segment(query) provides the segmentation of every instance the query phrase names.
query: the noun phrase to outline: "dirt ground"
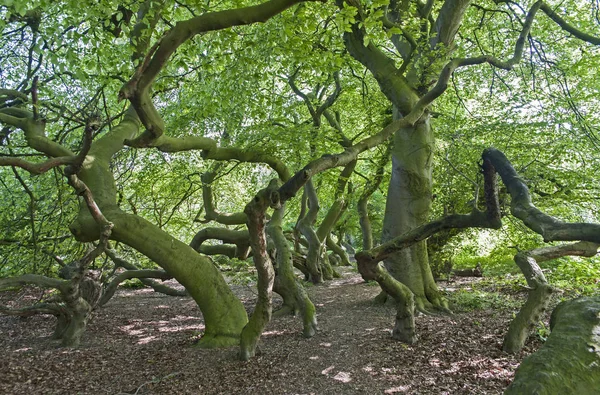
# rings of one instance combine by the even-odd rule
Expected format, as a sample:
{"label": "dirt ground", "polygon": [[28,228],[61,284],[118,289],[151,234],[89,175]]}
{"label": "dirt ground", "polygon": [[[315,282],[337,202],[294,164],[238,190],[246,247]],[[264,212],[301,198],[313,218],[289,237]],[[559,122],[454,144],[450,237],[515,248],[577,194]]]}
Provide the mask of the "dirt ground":
{"label": "dirt ground", "polygon": [[[247,363],[236,359],[237,348],[209,350],[194,347],[203,330],[203,322],[199,310],[190,298],[169,297],[144,289],[121,289],[107,305],[95,312],[79,349],[63,349],[50,339],[55,318],[41,316],[26,318],[0,316],[0,394],[500,394],[511,381],[516,368],[528,350],[514,357],[501,351],[502,339],[512,315],[511,311],[477,311],[446,316],[421,316],[417,317],[418,343],[412,347],[404,345],[390,338],[395,312],[391,306],[375,306],[372,301],[379,288],[362,282],[358,274],[344,269],[342,278],[321,286],[311,286],[308,290],[317,308],[320,331],[311,339],[303,339],[301,320],[293,317],[275,318],[262,336],[260,355]],[[251,287],[231,286],[250,310],[256,294]],[[37,295],[29,290],[0,296],[0,303],[5,303],[9,297],[23,304]]]}

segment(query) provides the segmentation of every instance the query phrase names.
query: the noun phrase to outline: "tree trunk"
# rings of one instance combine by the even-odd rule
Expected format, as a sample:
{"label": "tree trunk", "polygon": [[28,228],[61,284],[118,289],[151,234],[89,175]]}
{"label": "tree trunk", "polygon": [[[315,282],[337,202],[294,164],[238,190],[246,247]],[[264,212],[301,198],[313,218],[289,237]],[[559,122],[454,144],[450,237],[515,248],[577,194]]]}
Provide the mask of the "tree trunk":
{"label": "tree trunk", "polygon": [[348,254],[342,249],[341,244],[336,243],[331,237],[331,235],[330,234],[327,238],[326,243],[327,247],[334,253],[339,257],[340,263],[338,264],[345,266],[351,266],[351,265]]}
{"label": "tree trunk", "polygon": [[120,212],[106,215],[115,225],[113,232],[113,238],[130,246],[157,263],[183,285],[198,305],[203,315],[206,327],[204,335],[198,345],[208,348],[230,346],[238,343],[241,332],[247,321],[247,314],[242,304],[231,291],[221,274],[208,258],[199,254],[186,244],[176,239],[152,224],[140,217]]}
{"label": "tree trunk", "polygon": [[372,229],[371,223],[368,212],[368,195],[366,198],[361,197],[358,202],[357,207],[362,237],[362,250],[368,250],[374,247]]}
{"label": "tree trunk", "polygon": [[275,261],[276,275],[274,285],[274,291],[283,297],[283,307],[275,313],[278,315],[289,314],[295,315],[301,313],[303,320],[303,335],[308,338],[313,336],[317,330],[316,310],[304,288],[297,280],[293,268],[293,252],[289,245],[287,240],[284,235],[281,225],[284,211],[283,207],[275,211],[267,228],[267,232],[273,241],[276,247],[276,254]]}
{"label": "tree trunk", "polygon": [[[219,272],[208,258],[201,255],[188,246],[141,217],[123,212],[117,205],[115,180],[109,166],[113,156],[124,147],[124,140],[134,138],[138,133],[140,122],[131,107],[122,121],[108,133],[104,135],[94,142],[79,174],[80,179],[87,184],[103,214],[114,226],[111,238],[130,246],[146,256],[164,269],[183,285],[199,306],[204,318],[206,328],[204,336],[200,342],[199,346],[210,347],[232,346],[239,343],[240,334],[248,319],[243,305],[234,295]],[[82,205],[76,219],[70,226],[71,231],[79,241],[95,241],[102,230],[91,216],[87,206]]]}
{"label": "tree trunk", "polygon": [[250,236],[250,243],[254,252],[253,258],[257,272],[257,285],[258,297],[254,311],[247,324],[242,330],[240,342],[240,359],[246,361],[255,355],[257,344],[264,329],[271,319],[272,311],[272,296],[275,274],[272,261],[267,250],[266,223],[266,210],[270,207],[278,209],[280,208],[277,180],[273,180],[266,189],[259,191],[253,200],[246,205],[244,212],[247,217],[247,226]]}
{"label": "tree trunk", "polygon": [[526,358],[521,364],[517,370],[514,381],[507,389],[505,394],[537,394],[541,395],[568,394],[598,394],[600,387],[600,296],[585,298],[580,298],[559,304],[552,314],[550,325],[552,331],[546,342],[540,350]]}
{"label": "tree trunk", "polygon": [[319,208],[318,198],[311,179],[309,180],[304,187],[305,192],[308,198],[309,208],[305,216],[298,220],[297,227],[306,239],[309,245],[306,260],[306,266],[309,272],[309,281],[315,284],[323,283],[323,274],[321,264],[321,258],[325,252],[325,247],[323,242],[319,238],[313,227],[318,214]]}
{"label": "tree trunk", "polygon": [[62,336],[62,345],[66,347],[78,347],[82,336],[85,331],[87,322],[92,308],[83,298],[79,297],[76,300],[69,304],[70,318]]}
{"label": "tree trunk", "polygon": [[[427,222],[430,212],[432,197],[432,167],[434,143],[434,138],[428,114],[425,114],[413,128],[400,129],[395,136],[394,147],[392,151],[392,174],[389,186],[383,228],[382,243],[387,241]],[[423,241],[401,251],[385,261],[385,266],[394,278],[408,286],[415,295],[415,303],[418,310],[446,309],[447,307],[436,285],[429,265],[426,242]]]}

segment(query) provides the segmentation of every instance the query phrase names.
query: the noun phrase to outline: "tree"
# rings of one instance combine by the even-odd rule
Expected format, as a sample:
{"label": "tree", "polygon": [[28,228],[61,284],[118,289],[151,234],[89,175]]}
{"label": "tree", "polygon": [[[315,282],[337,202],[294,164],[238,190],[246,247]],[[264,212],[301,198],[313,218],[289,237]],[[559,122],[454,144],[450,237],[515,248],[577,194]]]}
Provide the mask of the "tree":
{"label": "tree", "polygon": [[[388,241],[427,222],[430,216],[433,193],[432,167],[435,144],[431,122],[430,102],[445,91],[456,69],[486,64],[497,70],[512,70],[522,59],[526,43],[533,36],[532,26],[542,12],[558,26],[560,34],[570,34],[582,41],[598,46],[598,38],[588,35],[567,22],[549,5],[542,1],[535,2],[527,12],[520,5],[509,2],[498,1],[489,8],[467,0],[448,0],[440,4],[433,1],[421,2],[401,1],[362,3],[339,0],[338,4],[345,23],[344,41],[350,54],[368,68],[379,84],[381,90],[394,106],[396,120],[417,113],[422,114],[417,121],[395,132],[392,156],[392,176],[388,190],[383,241]],[[446,309],[446,304],[437,289],[429,265],[426,244],[422,241],[386,259],[386,268],[415,294],[417,307],[421,310]],[[498,13],[518,20],[520,27],[511,52],[493,49],[494,41],[482,43],[478,41],[477,30],[493,29],[498,26],[493,19]],[[474,14],[481,14],[480,24],[474,25],[469,23]],[[513,40],[515,32],[506,33],[504,42]],[[536,44],[531,40],[531,51],[537,51]],[[423,104],[427,107],[417,112],[418,107]]]}
{"label": "tree", "polygon": [[[117,193],[113,176],[110,170],[110,162],[113,156],[123,149],[125,142],[133,146],[142,146],[155,140],[162,135],[164,128],[162,119],[152,104],[148,89],[168,59],[179,45],[192,36],[202,32],[238,25],[263,21],[294,4],[276,1],[259,6],[219,13],[210,13],[175,26],[151,51],[148,57],[144,58],[152,32],[160,16],[161,9],[152,8],[149,2],[140,7],[137,24],[131,31],[131,41],[134,51],[130,58],[141,64],[132,80],[121,90],[121,97],[130,99],[132,105],[118,125],[92,143],[86,160],[79,174],[94,195],[95,201],[103,213],[114,226],[111,238],[129,245],[163,267],[183,284],[202,310],[206,323],[206,333],[202,343],[208,346],[224,345],[238,342],[239,335],[247,320],[246,313],[241,304],[233,295],[216,269],[211,262],[188,246],[139,216],[122,211],[117,205]],[[0,120],[9,128],[9,133],[19,129],[23,131],[28,146],[52,158],[40,166],[30,164],[19,158],[5,160],[2,164],[21,167],[36,173],[41,173],[54,167],[72,163],[76,155],[63,145],[53,141],[46,136],[46,120],[40,117],[37,87],[35,83],[29,91],[32,95],[32,106],[28,109],[27,96],[17,90],[5,90]],[[42,46],[37,40],[39,25],[43,18],[45,9],[33,8],[29,10],[14,10],[17,21],[22,14],[26,25],[31,31],[32,39],[29,63],[38,60],[38,68],[42,66],[42,55],[35,56]],[[76,219],[70,226],[71,231],[79,241],[92,241],[98,238],[100,233],[86,206],[82,206]],[[198,141],[192,141],[192,146],[177,146],[180,140],[164,140],[156,144],[164,151],[175,151],[193,148]],[[214,147],[213,140],[200,138],[198,149]],[[26,83],[37,70],[28,69]],[[146,130],[138,137],[138,129],[143,124]],[[35,22],[26,19],[31,15]]]}

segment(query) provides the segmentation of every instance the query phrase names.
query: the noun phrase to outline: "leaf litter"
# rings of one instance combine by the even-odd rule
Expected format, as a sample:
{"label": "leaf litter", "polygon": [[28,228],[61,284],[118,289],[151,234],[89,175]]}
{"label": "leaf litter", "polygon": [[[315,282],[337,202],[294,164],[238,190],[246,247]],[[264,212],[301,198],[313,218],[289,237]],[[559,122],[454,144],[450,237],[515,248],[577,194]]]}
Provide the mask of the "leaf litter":
{"label": "leaf litter", "polygon": [[[490,309],[458,313],[451,316],[419,316],[416,320],[419,341],[409,347],[390,338],[395,312],[393,306],[373,304],[379,288],[364,283],[358,274],[341,267],[342,278],[307,289],[317,308],[320,330],[312,339],[302,338],[302,321],[297,317],[277,317],[269,324],[261,340],[259,354],[248,363],[237,360],[237,348],[206,350],[194,346],[205,328],[200,313],[192,298],[164,296],[147,289],[121,289],[105,307],[95,311],[79,349],[63,349],[50,339],[55,321],[53,317],[38,316],[27,318],[0,316],[0,393],[13,394],[317,394],[500,394],[512,380],[516,368],[522,359],[540,345],[532,340],[521,354],[511,355],[501,351],[502,340],[513,314],[512,310]],[[254,307],[256,292],[249,286],[230,285],[249,310]],[[0,303],[7,303],[6,294],[0,296]],[[275,299],[275,308],[282,303]]]}

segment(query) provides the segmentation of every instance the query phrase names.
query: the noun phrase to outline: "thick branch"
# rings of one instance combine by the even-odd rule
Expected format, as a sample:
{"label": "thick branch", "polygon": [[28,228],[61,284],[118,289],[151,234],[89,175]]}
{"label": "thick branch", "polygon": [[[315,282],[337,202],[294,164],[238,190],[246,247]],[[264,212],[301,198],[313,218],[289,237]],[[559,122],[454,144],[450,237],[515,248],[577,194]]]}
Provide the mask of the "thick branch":
{"label": "thick branch", "polygon": [[434,29],[437,33],[431,40],[431,45],[432,49],[435,49],[437,44],[441,43],[447,48],[451,48],[453,44],[454,38],[462,22],[465,12],[471,0],[446,0],[441,9],[436,20]]}
{"label": "thick branch", "polygon": [[193,150],[203,150],[202,158],[222,161],[229,160],[236,160],[241,162],[260,163],[264,163],[270,166],[278,175],[282,181],[287,181],[290,177],[289,171],[284,163],[278,158],[266,153],[258,151],[232,147],[218,147],[216,141],[209,138],[197,136],[188,136],[181,138],[175,138],[164,135],[160,138],[151,144],[163,152],[177,152]]}
{"label": "thick branch", "polygon": [[581,31],[577,29],[573,26],[568,23],[557,14],[544,2],[540,1],[541,5],[541,10],[550,18],[555,22],[564,30],[570,33],[579,39],[585,41],[594,45],[600,45],[600,38],[588,34]]}
{"label": "thick branch", "polygon": [[119,95],[120,99],[130,99],[146,129],[135,141],[129,142],[133,146],[146,146],[164,134],[164,124],[148,93],[151,85],[177,48],[191,38],[201,33],[225,29],[230,27],[265,22],[272,17],[282,12],[288,8],[305,0],[272,0],[259,5],[229,10],[207,13],[178,23],[164,35],[150,51],[146,58],[131,80],[122,88]]}
{"label": "thick branch", "polygon": [[197,251],[206,240],[213,239],[221,240],[223,243],[230,244],[235,244],[240,249],[247,249],[250,244],[250,236],[248,230],[244,230],[238,231],[225,228],[208,227],[202,229],[195,235],[190,243],[190,247]]}
{"label": "thick branch", "polygon": [[17,286],[22,286],[26,285],[31,284],[44,288],[63,289],[69,282],[69,281],[33,274],[26,274],[21,276],[4,278],[0,279],[0,289],[5,289]]}
{"label": "thick branch", "polygon": [[495,170],[491,163],[484,158],[483,170],[485,189],[486,211],[484,212],[475,209],[469,214],[454,214],[446,216],[438,220],[427,223],[411,230],[375,248],[357,253],[356,258],[372,264],[379,262],[397,252],[429,237],[445,229],[484,228],[498,229],[502,227],[496,184]]}
{"label": "thick branch", "polygon": [[[385,55],[386,54],[371,42],[364,46],[366,33],[363,27],[358,27],[362,20],[357,14],[357,22],[351,26],[351,32],[345,32],[344,37],[345,45],[351,55],[369,69],[377,81],[381,90],[390,101],[404,114],[408,114],[418,99],[418,95],[410,86],[400,70],[396,68],[394,60]],[[336,0],[337,5],[342,8],[345,2],[342,0]]]}
{"label": "thick branch", "polygon": [[7,315],[12,315],[16,316],[27,317],[39,314],[48,314],[57,316],[65,313],[65,309],[59,305],[51,303],[41,303],[36,305],[20,308],[11,308],[4,306],[0,306],[0,313]]}
{"label": "thick branch", "polygon": [[498,150],[491,148],[484,151],[483,156],[484,160],[489,160],[493,165],[505,184],[511,197],[511,211],[514,216],[522,220],[525,225],[543,237],[545,242],[552,241],[587,241],[596,243],[600,243],[600,224],[582,223],[566,223],[544,213],[534,206],[527,186],[519,176],[504,154]]}
{"label": "thick branch", "polygon": [[76,157],[72,156],[64,156],[62,157],[52,158],[40,163],[32,163],[25,160],[21,158],[9,157],[0,157],[0,166],[13,166],[21,168],[27,171],[32,174],[37,175],[44,173],[51,169],[59,166],[71,164],[75,162]]}
{"label": "thick branch", "polygon": [[296,276],[293,269],[293,252],[282,230],[282,222],[284,214],[284,206],[274,211],[267,227],[267,233],[271,238],[275,247],[275,258],[276,276],[274,282],[274,290],[282,296],[284,306],[278,313],[290,312],[294,314],[300,312],[303,319],[303,335],[308,338],[313,336],[316,332],[317,328],[317,322],[315,308],[313,304],[310,300],[303,286],[296,280]]}

